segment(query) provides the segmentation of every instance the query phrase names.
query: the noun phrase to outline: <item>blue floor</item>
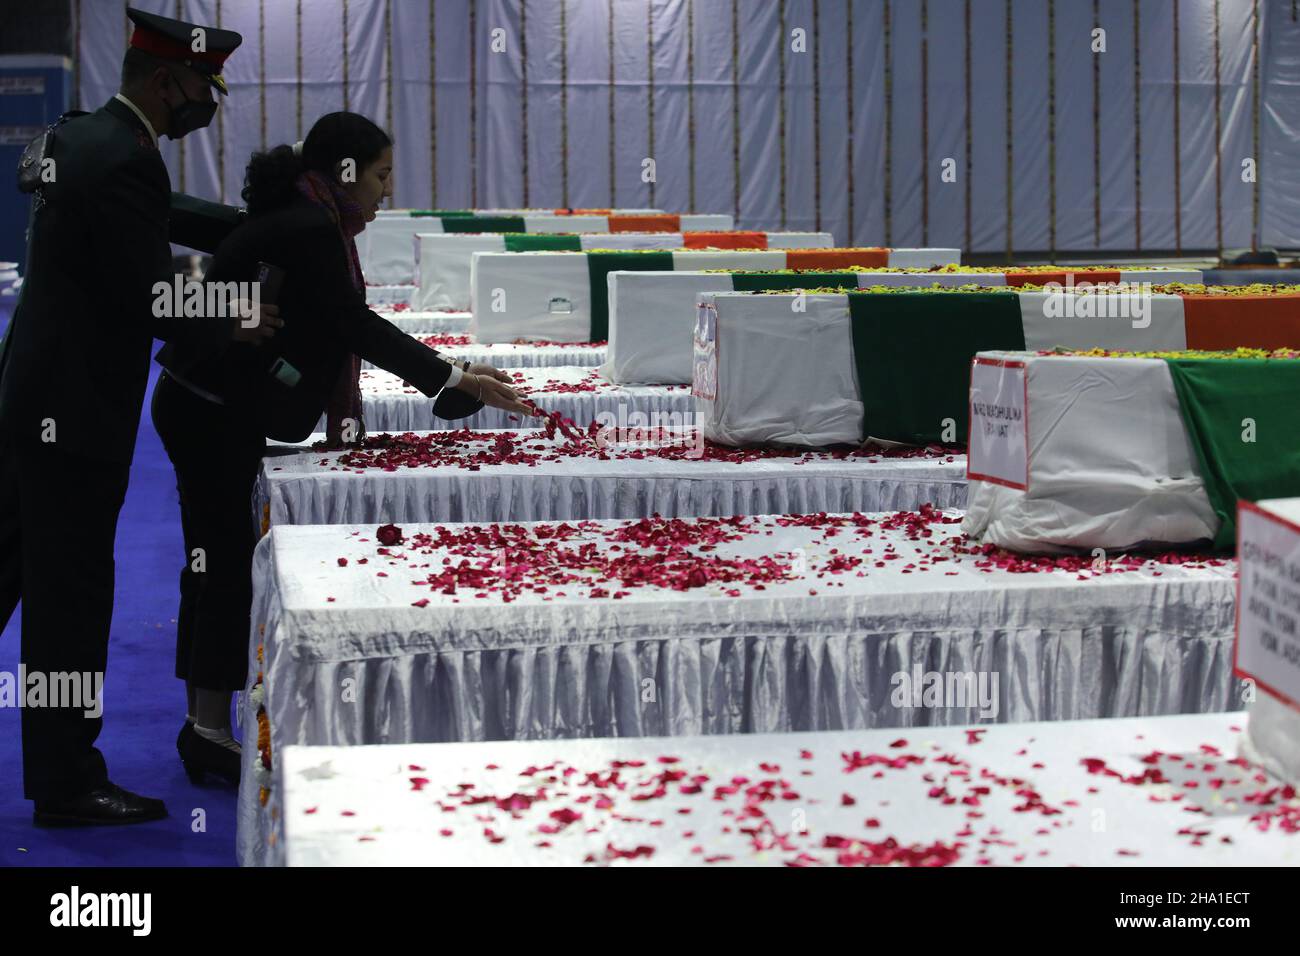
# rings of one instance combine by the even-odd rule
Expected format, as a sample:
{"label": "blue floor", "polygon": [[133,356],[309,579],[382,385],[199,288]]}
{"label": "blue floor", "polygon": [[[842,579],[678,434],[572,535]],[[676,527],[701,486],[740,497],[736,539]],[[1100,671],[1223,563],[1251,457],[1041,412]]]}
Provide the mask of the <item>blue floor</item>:
{"label": "blue floor", "polygon": [[[233,788],[193,786],[183,773],[174,744],[185,715],[184,685],[173,676],[178,573],[183,556],[174,475],[149,418],[147,396],[126,501],[119,522],[116,545],[117,586],[105,694],[104,729],[99,741],[114,782],[128,789],[165,800],[170,813],[168,820],[128,827],[40,830],[31,826],[31,804],[21,796],[20,711],[0,707],[0,865],[63,866],[132,865],[221,866],[234,865],[235,795]],[[0,636],[0,671],[18,674],[19,617],[17,613]],[[149,396],[157,379],[157,365],[152,367]]]}

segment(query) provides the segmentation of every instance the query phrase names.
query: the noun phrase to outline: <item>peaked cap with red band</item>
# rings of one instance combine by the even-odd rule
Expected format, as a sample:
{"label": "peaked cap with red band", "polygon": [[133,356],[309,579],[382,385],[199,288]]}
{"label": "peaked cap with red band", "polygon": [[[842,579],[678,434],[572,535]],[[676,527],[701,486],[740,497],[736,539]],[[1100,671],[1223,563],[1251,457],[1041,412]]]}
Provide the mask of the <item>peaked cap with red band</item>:
{"label": "peaked cap with red band", "polygon": [[242,36],[234,31],[200,26],[127,7],[127,15],[135,27],[129,42],[130,47],[141,50],[162,60],[181,63],[204,76],[215,90],[223,95],[227,94],[226,84],[221,74],[225,60],[242,42]]}

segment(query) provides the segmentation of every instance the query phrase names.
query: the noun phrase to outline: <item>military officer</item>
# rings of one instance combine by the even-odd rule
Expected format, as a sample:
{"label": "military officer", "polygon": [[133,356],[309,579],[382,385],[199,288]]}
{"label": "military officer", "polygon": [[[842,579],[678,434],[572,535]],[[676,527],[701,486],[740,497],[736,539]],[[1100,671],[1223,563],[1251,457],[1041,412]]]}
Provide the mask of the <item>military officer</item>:
{"label": "military officer", "polygon": [[[58,125],[49,147],[50,173],[33,205],[26,281],[0,353],[0,628],[22,601],[21,656],[28,682],[44,680],[48,689],[63,675],[74,675],[83,687],[103,687],[113,601],[115,528],[125,493],[155,337],[218,355],[231,340],[258,342],[281,324],[270,306],[260,312],[194,316],[154,295],[157,283],[172,284],[169,237],[187,243],[186,229],[214,222],[183,199],[173,205],[167,171],[157,148],[158,137],[180,138],[209,124],[218,106],[212,91],[226,95],[221,66],[243,39],[237,34],[128,9],[134,28],[124,62],[120,92],[101,108]],[[163,803],[116,787],[95,744],[102,725],[101,701],[47,699],[37,707],[29,697],[22,713],[24,790],[34,804],[34,823],[48,826],[134,823],[166,816]]]}

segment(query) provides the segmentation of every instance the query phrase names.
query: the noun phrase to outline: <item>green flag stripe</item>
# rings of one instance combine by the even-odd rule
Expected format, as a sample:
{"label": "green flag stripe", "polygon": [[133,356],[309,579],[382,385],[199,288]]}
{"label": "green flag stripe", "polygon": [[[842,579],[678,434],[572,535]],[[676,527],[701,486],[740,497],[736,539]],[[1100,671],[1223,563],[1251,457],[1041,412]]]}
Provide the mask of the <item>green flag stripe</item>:
{"label": "green flag stripe", "polygon": [[748,272],[732,274],[733,290],[739,292],[752,292],[824,287],[833,287],[845,289],[858,289],[857,273],[825,272],[808,272],[800,274],[764,272]]}
{"label": "green flag stripe", "polygon": [[945,419],[952,419],[956,426],[952,441],[964,442],[968,431],[969,369],[975,353],[984,350],[1025,350],[1025,345],[1018,293],[1004,292],[955,294],[920,292],[880,294],[849,292],[854,359],[864,408],[864,436],[917,444],[945,441]]}
{"label": "green flag stripe", "polygon": [[1281,359],[1167,359],[1183,419],[1213,508],[1222,523],[1214,543],[1215,549],[1232,550],[1235,546],[1237,501],[1300,496],[1300,442],[1296,436],[1296,400],[1300,392],[1300,361]]}
{"label": "green flag stripe", "polygon": [[632,252],[587,252],[590,282],[590,341],[606,341],[608,337],[608,273],[615,270],[632,271],[674,271],[674,258],[672,252],[650,251]]}
{"label": "green flag stripe", "polygon": [[445,233],[524,233],[526,228],[523,217],[499,216],[471,216],[463,217],[454,216],[442,218],[442,225]]}
{"label": "green flag stripe", "polygon": [[510,252],[541,251],[581,251],[581,237],[576,235],[511,233],[504,235],[505,251]]}

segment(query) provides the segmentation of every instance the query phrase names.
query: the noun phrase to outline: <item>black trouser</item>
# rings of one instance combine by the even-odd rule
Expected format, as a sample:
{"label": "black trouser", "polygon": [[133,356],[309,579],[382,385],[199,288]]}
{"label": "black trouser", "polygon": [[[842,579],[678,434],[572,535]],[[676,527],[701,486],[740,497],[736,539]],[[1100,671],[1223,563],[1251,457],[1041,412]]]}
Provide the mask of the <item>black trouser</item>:
{"label": "black trouser", "polygon": [[[30,685],[32,676],[41,675],[50,689],[60,675],[105,675],[114,592],[114,543],[117,521],[128,483],[129,465],[85,458],[62,452],[52,443],[45,445],[7,445],[0,448],[0,629],[8,622],[18,602],[22,601],[21,660]],[[24,789],[27,799],[50,800],[73,796],[103,784],[108,779],[104,758],[94,745],[102,727],[102,717],[86,715],[100,710],[85,703],[47,697],[43,706],[25,706],[21,713]]]}
{"label": "black trouser", "polygon": [[176,472],[185,551],[180,580],[180,605],[177,621],[176,676],[201,689],[234,691],[243,689],[246,678],[252,595],[251,566],[259,529],[252,512],[252,494],[266,442],[262,434],[224,406],[205,400],[163,374],[155,387],[151,410],[153,422]]}

